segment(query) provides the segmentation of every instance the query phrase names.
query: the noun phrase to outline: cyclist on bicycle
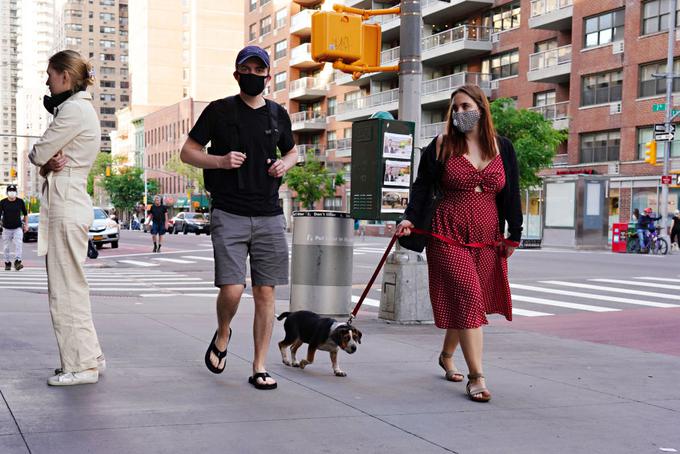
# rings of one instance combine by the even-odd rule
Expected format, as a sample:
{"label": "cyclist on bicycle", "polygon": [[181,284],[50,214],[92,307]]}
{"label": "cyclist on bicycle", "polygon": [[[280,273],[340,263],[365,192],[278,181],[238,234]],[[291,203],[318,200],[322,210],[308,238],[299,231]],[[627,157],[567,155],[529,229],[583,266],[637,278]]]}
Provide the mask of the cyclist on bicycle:
{"label": "cyclist on bicycle", "polygon": [[652,217],[652,209],[648,207],[644,209],[644,210],[642,215],[638,219],[636,227],[640,243],[641,250],[646,249],[646,244],[650,233],[655,231],[656,229],[654,222],[660,220],[661,216],[656,217]]}

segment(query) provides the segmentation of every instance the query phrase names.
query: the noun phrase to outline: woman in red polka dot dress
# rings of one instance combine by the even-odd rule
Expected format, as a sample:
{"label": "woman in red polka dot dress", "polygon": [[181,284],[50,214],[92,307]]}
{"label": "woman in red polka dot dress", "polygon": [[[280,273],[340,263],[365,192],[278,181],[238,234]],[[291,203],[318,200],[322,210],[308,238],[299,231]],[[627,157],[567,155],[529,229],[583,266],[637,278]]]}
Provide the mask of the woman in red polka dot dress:
{"label": "woman in red polka dot dress", "polygon": [[[470,400],[487,403],[491,397],[484,380],[482,364],[483,339],[482,326],[488,323],[486,314],[500,314],[512,320],[511,297],[507,272],[507,260],[519,244],[522,228],[522,218],[516,157],[511,141],[496,135],[487,98],[477,85],[464,85],[452,94],[444,134],[434,139],[424,151],[404,219],[397,227],[397,236],[410,235],[413,227],[418,225],[435,185],[439,188],[440,194],[432,219],[431,232],[451,239],[453,244],[430,236],[427,247],[430,295],[436,327],[447,329],[439,361],[449,381],[460,382],[464,377],[453,365],[453,353],[460,343],[469,370],[467,392]],[[504,236],[506,223],[509,236]]]}

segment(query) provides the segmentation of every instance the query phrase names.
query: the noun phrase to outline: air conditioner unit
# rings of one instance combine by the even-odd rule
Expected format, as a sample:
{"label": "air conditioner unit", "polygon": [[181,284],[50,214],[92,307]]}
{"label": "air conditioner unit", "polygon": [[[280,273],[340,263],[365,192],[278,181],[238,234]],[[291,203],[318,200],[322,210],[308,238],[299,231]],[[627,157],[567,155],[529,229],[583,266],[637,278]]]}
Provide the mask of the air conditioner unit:
{"label": "air conditioner unit", "polygon": [[499,43],[500,41],[500,33],[494,33],[492,34],[491,35],[491,42],[494,43]]}
{"label": "air conditioner unit", "polygon": [[616,102],[610,103],[610,115],[616,114],[620,114],[622,110],[622,104],[619,100],[619,102]]}
{"label": "air conditioner unit", "polygon": [[612,53],[615,54],[620,54],[624,52],[624,41],[620,40],[622,41],[616,41],[612,43]]}
{"label": "air conditioner unit", "polygon": [[491,90],[498,90],[499,88],[499,80],[493,80],[491,81],[490,82],[490,86]]}
{"label": "air conditioner unit", "polygon": [[608,164],[608,174],[613,175],[618,175],[620,172],[620,167],[618,162],[614,163],[612,163]]}

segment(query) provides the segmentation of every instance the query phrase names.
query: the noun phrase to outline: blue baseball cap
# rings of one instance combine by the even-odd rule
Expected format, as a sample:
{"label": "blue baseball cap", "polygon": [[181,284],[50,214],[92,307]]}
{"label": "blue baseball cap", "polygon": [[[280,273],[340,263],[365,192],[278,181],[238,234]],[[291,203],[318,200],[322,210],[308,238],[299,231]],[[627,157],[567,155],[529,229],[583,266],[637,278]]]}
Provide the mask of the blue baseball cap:
{"label": "blue baseball cap", "polygon": [[250,58],[254,57],[258,58],[263,62],[266,67],[270,68],[270,61],[268,53],[265,50],[258,46],[251,45],[243,48],[238,54],[236,60],[236,65],[242,64]]}

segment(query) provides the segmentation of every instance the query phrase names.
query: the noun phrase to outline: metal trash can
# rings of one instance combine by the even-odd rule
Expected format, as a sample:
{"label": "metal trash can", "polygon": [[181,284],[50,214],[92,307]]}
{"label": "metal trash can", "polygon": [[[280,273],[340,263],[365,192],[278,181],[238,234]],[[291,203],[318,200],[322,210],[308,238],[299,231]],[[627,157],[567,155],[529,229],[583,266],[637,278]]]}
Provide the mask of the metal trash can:
{"label": "metal trash can", "polygon": [[292,245],[290,311],[308,310],[325,315],[345,316],[349,314],[352,292],[353,245],[354,238],[353,231],[354,222],[349,213],[329,211],[298,211],[293,213],[294,220]]}

